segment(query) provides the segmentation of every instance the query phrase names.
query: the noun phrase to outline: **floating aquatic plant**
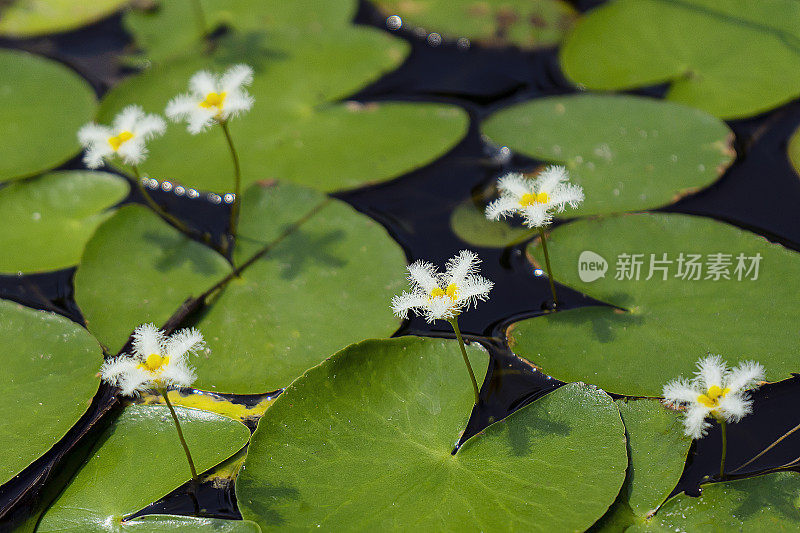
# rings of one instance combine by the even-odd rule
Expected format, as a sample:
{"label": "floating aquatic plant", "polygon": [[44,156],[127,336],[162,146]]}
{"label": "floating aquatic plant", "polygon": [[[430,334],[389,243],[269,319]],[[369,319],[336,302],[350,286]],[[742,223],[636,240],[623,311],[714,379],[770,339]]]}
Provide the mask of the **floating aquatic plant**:
{"label": "floating aquatic plant", "polygon": [[752,411],[752,400],[746,390],[757,388],[759,382],[764,379],[764,367],[758,363],[749,360],[730,370],[719,355],[710,355],[697,363],[696,377],[691,381],[681,378],[668,382],[663,389],[664,401],[668,406],[686,408],[686,415],[684,419],[685,433],[693,439],[699,439],[705,436],[710,426],[706,419],[712,416],[720,424],[722,439],[722,451],[719,477],[723,478],[724,474],[727,445],[727,424],[737,422]]}
{"label": "floating aquatic plant", "polygon": [[471,306],[476,306],[478,301],[488,300],[488,295],[494,283],[477,274],[480,260],[474,252],[467,250],[461,250],[458,255],[448,260],[444,273],[439,273],[433,264],[419,260],[408,267],[408,279],[411,285],[411,291],[394,296],[391,303],[393,311],[400,318],[406,319],[409,311],[413,310],[425,318],[427,322],[431,323],[438,319],[445,319],[451,324],[459,342],[462,354],[471,379],[475,394],[475,404],[479,401],[478,385],[467,355],[465,345],[458,324],[458,316]]}
{"label": "floating aquatic plant", "polygon": [[133,353],[121,355],[105,362],[101,368],[102,380],[120,388],[120,393],[125,396],[133,396],[145,391],[154,389],[161,395],[170,411],[190,468],[193,480],[197,481],[198,477],[192,457],[185,439],[178,419],[167,393],[170,388],[191,386],[197,376],[187,360],[187,354],[194,354],[206,346],[202,334],[195,329],[183,329],[169,336],[152,324],[143,324],[136,328],[133,335]]}
{"label": "floating aquatic plant", "polygon": [[229,230],[234,241],[237,233],[240,205],[241,174],[239,158],[227,124],[229,120],[249,110],[254,102],[254,98],[243,88],[253,83],[253,70],[249,65],[240,64],[229,67],[221,76],[205,71],[200,71],[194,74],[189,81],[190,93],[177,96],[168,103],[165,113],[173,121],[187,121],[187,132],[194,135],[206,130],[214,124],[218,124],[223,131],[232,157],[234,168],[234,201],[231,209]]}
{"label": "floating aquatic plant", "polygon": [[568,183],[569,175],[563,166],[548,166],[536,178],[530,179],[518,173],[510,173],[498,179],[497,188],[501,196],[486,207],[486,217],[491,220],[496,220],[517,214],[523,216],[526,227],[538,229],[541,239],[550,286],[555,307],[558,303],[546,242],[544,228],[552,224],[552,212],[563,212],[567,204],[574,209],[584,200],[583,189],[578,185]]}

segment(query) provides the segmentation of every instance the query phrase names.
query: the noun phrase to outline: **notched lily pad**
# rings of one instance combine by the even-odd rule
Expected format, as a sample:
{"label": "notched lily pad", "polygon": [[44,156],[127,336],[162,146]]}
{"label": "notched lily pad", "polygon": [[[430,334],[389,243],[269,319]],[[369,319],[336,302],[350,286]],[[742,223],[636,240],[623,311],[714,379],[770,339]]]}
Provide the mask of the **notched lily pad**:
{"label": "notched lily pad", "polygon": [[[400,102],[385,102],[362,105],[340,101],[401,63],[408,51],[408,44],[374,29],[360,27],[351,30],[299,36],[277,32],[233,35],[222,42],[212,57],[193,55],[173,60],[130,79],[111,90],[102,103],[100,116],[107,121],[128,104],[139,103],[149,112],[161,113],[171,97],[186,91],[188,80],[198,70],[222,71],[231,64],[245,62],[255,67],[255,78],[250,91],[256,100],[251,112],[230,122],[231,132],[241,158],[244,185],[273,177],[328,191],[351,188],[395,177],[429,162],[456,144],[466,132],[469,117],[458,107],[440,104]],[[193,137],[177,124],[150,146],[151,154],[143,167],[149,174],[200,189],[227,193],[233,188],[233,170],[225,139],[220,127]]]}
{"label": "notched lily pad", "polygon": [[0,300],[0,345],[3,351],[3,371],[0,375],[0,388],[3,392],[3,401],[0,405],[0,417],[3,421],[0,431],[0,485],[6,482],[57,443],[86,410],[99,384],[97,373],[103,357],[100,347],[86,330],[65,318],[51,313],[33,310],[7,300]]}
{"label": "notched lily pad", "polygon": [[[787,287],[795,287],[800,255],[746,231],[705,218],[674,214],[635,214],[576,221],[556,228],[548,241],[555,280],[615,307],[594,306],[568,310],[516,323],[509,336],[514,352],[541,366],[544,372],[565,381],[587,381],[613,392],[638,396],[659,396],[666,381],[693,373],[696,361],[707,352],[720,354],[733,364],[740,360],[755,359],[767,367],[767,380],[776,381],[798,370],[796,356],[800,351],[800,341],[795,318],[782,303]],[[542,264],[541,248],[535,242],[530,249],[536,263]],[[583,256],[586,250],[600,256]]]}
{"label": "notched lily pad", "polygon": [[0,121],[0,182],[31,176],[59,165],[80,151],[76,133],[81,126],[92,119],[96,108],[96,102],[93,90],[77,73],[54,61],[25,52],[10,50],[0,50],[0,72],[5,73],[0,79],[0,95],[2,99],[3,117]]}
{"label": "notched lily pad", "polygon": [[[81,468],[43,516],[37,529],[38,532],[61,531],[127,531],[126,525],[121,523],[123,516],[133,513],[178,487],[190,478],[189,468],[168,408],[159,406],[134,406],[127,408],[98,441],[88,460]],[[198,472],[203,472],[233,454],[247,443],[250,433],[243,424],[210,412],[177,407],[176,411]],[[149,518],[136,521],[151,524],[154,529],[167,526]],[[146,527],[133,524],[141,530],[147,531]]]}
{"label": "notched lily pad", "polygon": [[800,93],[800,70],[797,65],[800,48],[800,4],[792,0],[776,0],[771,2],[729,3],[712,0],[685,0],[678,2],[658,0],[617,0],[608,2],[593,10],[580,20],[562,47],[560,60],[566,75],[577,83],[594,90],[615,90],[669,83],[668,99],[702,109],[722,118],[739,118],[763,112],[796,98]]}
{"label": "notched lily pad", "polygon": [[404,24],[424,28],[428,31],[437,32],[450,39],[465,37],[482,45],[497,46],[515,45],[524,49],[542,48],[557,45],[571,28],[578,16],[577,12],[569,3],[559,0],[540,0],[533,2],[525,0],[379,0],[376,3],[386,15],[399,15]]}
{"label": "notched lily pad", "polygon": [[[579,384],[566,385],[470,438],[454,456],[451,452],[472,408],[472,390],[456,341],[414,338],[368,340],[346,348],[299,378],[279,397],[258,424],[235,489],[243,517],[256,521],[263,529],[413,529],[462,530],[465,524],[486,531],[522,529],[540,531],[585,529],[607,510],[622,485],[627,459],[622,421],[611,399],[601,391]],[[484,375],[487,364],[486,352],[470,347],[469,355],[476,373]]]}
{"label": "notched lily pad", "polygon": [[668,501],[650,522],[629,528],[626,532],[637,533],[650,531],[665,532],[683,531],[692,532],[715,531],[796,531],[800,526],[800,506],[797,501],[800,490],[800,480],[797,473],[784,472],[736,481],[704,485],[702,495],[696,498],[681,494]]}
{"label": "notched lily pad", "polygon": [[56,270],[77,265],[84,247],[98,225],[108,218],[114,211],[107,210],[127,196],[129,188],[125,180],[114,175],[101,172],[64,171],[51,173],[31,180],[13,183],[0,190],[0,246],[4,250],[0,258],[0,273],[30,273]]}
{"label": "notched lily pad", "polygon": [[[287,230],[289,234],[214,297],[196,325],[204,334],[212,353],[193,359],[199,378],[194,387],[220,392],[261,393],[284,387],[305,370],[350,343],[366,338],[390,335],[400,325],[388,306],[391,296],[402,289],[405,254],[380,225],[345,204],[312,190],[290,184],[267,185],[255,184],[244,193],[236,264],[242,264]],[[121,348],[133,327],[144,322],[163,323],[186,298],[202,294],[232,270],[225,260],[212,250],[186,238],[141,206],[125,207],[100,227],[88,245],[76,275],[76,299],[87,319],[88,328],[113,350]],[[298,227],[292,226],[308,214],[310,218]],[[349,327],[341,327],[342,316],[347,316]],[[108,314],[109,305],[118,311]]]}
{"label": "notched lily pad", "polygon": [[92,23],[112,14],[126,5],[129,0],[94,0],[83,2],[76,2],[72,0],[8,0],[0,4],[0,37],[25,38],[73,30]]}

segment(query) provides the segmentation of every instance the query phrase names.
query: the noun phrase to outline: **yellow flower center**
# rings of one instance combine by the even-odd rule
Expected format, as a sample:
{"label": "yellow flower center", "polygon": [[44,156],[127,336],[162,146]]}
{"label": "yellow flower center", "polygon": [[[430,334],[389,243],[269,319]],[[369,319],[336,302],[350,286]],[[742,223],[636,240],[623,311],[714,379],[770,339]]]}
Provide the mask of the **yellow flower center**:
{"label": "yellow flower center", "polygon": [[210,108],[214,107],[221,110],[226,96],[226,92],[216,93],[217,92],[212,92],[207,94],[206,99],[200,102],[199,106],[205,108]]}
{"label": "yellow flower center", "polygon": [[719,405],[719,399],[726,396],[731,391],[727,387],[724,389],[716,385],[712,385],[708,390],[706,394],[702,394],[697,397],[697,401],[703,405],[711,409],[716,409]]}
{"label": "yellow flower center", "polygon": [[140,364],[138,368],[142,368],[152,373],[159,373],[169,362],[169,357],[165,356],[156,353],[152,353],[146,358],[145,362]]}
{"label": "yellow flower center", "polygon": [[117,135],[109,138],[108,141],[114,151],[117,151],[123,143],[133,138],[133,133],[127,130],[121,132]]}
{"label": "yellow flower center", "polygon": [[537,193],[539,194],[528,193],[524,194],[520,200],[521,206],[526,207],[530,206],[536,203],[541,203],[543,204],[548,202],[549,198],[548,194],[544,192]]}
{"label": "yellow flower center", "polygon": [[445,290],[439,287],[434,288],[430,293],[430,300],[438,297],[445,296],[449,297],[451,300],[456,301],[458,294],[458,289],[455,284],[451,283]]}

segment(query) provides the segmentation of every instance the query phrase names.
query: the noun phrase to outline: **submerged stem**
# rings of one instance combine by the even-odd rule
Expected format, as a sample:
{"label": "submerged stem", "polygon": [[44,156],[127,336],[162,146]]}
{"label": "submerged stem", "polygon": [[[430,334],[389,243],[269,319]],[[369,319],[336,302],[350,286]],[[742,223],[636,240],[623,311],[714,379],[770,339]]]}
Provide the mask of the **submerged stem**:
{"label": "submerged stem", "polygon": [[720,467],[720,472],[719,476],[720,480],[724,479],[724,474],[726,457],[727,447],[727,424],[724,420],[720,420],[721,433],[722,441],[722,449]]}
{"label": "submerged stem", "polygon": [[158,205],[149,193],[141,180],[141,175],[137,165],[132,165],[131,167],[140,192],[148,206],[156,212],[160,216],[181,231],[190,235],[191,231],[190,228],[180,220],[166,211]]}
{"label": "submerged stem", "polygon": [[235,242],[237,236],[239,216],[240,206],[240,202],[241,172],[239,158],[236,150],[226,121],[221,121],[219,123],[225,135],[232,158],[234,166],[234,200],[231,208],[229,228],[233,242]]}
{"label": "submerged stem", "polygon": [[457,321],[457,317],[452,317],[454,318],[448,319],[457,337],[463,358],[470,376],[474,391],[476,406],[479,402],[479,388],[474,373],[467,355],[465,345]]}
{"label": "submerged stem", "polygon": [[176,427],[179,439],[183,447],[190,469],[193,481],[198,482],[199,480],[192,457],[185,439],[177,416],[168,396],[166,389],[162,388],[157,389],[164,399],[166,404],[169,409]]}
{"label": "submerged stem", "polygon": [[548,278],[553,298],[554,305],[557,309],[558,305],[558,301],[555,288],[550,261],[546,240],[544,229],[540,227],[539,232],[541,239],[542,247],[544,255]]}

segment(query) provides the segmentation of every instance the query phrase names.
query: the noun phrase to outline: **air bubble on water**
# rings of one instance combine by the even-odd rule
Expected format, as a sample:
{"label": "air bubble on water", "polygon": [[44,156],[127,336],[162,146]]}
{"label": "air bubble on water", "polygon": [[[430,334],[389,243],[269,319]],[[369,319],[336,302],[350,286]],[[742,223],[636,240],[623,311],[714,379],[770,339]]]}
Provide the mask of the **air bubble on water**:
{"label": "air bubble on water", "polygon": [[173,191],[177,196],[181,196],[184,195],[186,191],[184,187],[182,186],[176,186]]}
{"label": "air bubble on water", "polygon": [[435,32],[428,35],[427,40],[428,45],[435,47],[440,45],[442,41],[442,36],[438,33]]}
{"label": "air bubble on water", "polygon": [[220,196],[214,193],[209,193],[208,195],[208,199],[211,203],[216,204],[220,204],[222,200]]}
{"label": "air bubble on water", "polygon": [[614,188],[612,192],[614,195],[615,196],[619,196],[620,194],[620,190],[618,188]]}
{"label": "air bubble on water", "polygon": [[235,198],[235,195],[228,193],[229,194],[225,194],[223,199],[226,204],[230,204],[234,202]]}
{"label": "air bubble on water", "polygon": [[698,168],[698,171],[703,172],[705,171],[705,165],[701,164],[699,164],[697,168]]}
{"label": "air bubble on water", "polygon": [[37,212],[33,212],[31,218],[35,221],[39,221],[41,218],[41,213]]}
{"label": "air bubble on water", "polygon": [[678,161],[678,157],[677,154],[672,154],[670,157],[670,161],[674,163]]}
{"label": "air bubble on water", "polygon": [[424,28],[419,27],[414,30],[414,33],[417,37],[422,38],[426,37],[428,33]]}
{"label": "air bubble on water", "polygon": [[159,187],[159,183],[156,179],[150,178],[147,183],[147,186],[151,189],[155,190]]}
{"label": "air bubble on water", "polygon": [[470,40],[468,38],[462,37],[457,40],[457,47],[462,50],[466,50],[470,48],[471,44]]}
{"label": "air bubble on water", "polygon": [[509,162],[511,158],[511,152],[510,148],[506,146],[501,146],[495,153],[492,157],[493,161],[498,164],[505,164]]}
{"label": "air bubble on water", "polygon": [[535,269],[533,273],[535,277],[541,277],[543,274],[544,276],[544,271],[541,269],[537,269],[539,268]]}
{"label": "air bubble on water", "polygon": [[170,192],[173,188],[173,184],[169,181],[165,181],[161,183],[161,189],[166,192]]}
{"label": "air bubble on water", "polygon": [[187,194],[188,197],[193,199],[199,197],[199,192],[194,189],[188,189]]}
{"label": "air bubble on water", "polygon": [[386,26],[389,30],[394,31],[399,30],[402,26],[402,18],[397,15],[392,15],[386,18]]}

